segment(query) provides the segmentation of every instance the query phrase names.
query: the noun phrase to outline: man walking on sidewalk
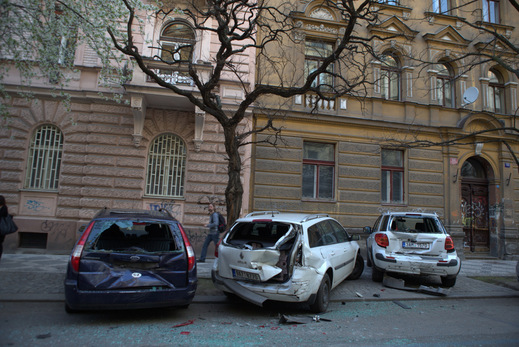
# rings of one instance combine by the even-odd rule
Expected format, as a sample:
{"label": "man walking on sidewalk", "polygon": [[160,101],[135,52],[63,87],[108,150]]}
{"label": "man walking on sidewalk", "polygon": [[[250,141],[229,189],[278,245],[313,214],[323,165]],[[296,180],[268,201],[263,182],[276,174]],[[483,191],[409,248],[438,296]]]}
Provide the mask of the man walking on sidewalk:
{"label": "man walking on sidewalk", "polygon": [[209,228],[209,232],[205,239],[200,257],[197,261],[200,262],[205,262],[208,245],[213,241],[216,247],[219,240],[219,233],[218,229],[219,219],[218,214],[215,210],[214,206],[211,202],[208,206],[209,215],[210,215],[209,223],[205,226]]}

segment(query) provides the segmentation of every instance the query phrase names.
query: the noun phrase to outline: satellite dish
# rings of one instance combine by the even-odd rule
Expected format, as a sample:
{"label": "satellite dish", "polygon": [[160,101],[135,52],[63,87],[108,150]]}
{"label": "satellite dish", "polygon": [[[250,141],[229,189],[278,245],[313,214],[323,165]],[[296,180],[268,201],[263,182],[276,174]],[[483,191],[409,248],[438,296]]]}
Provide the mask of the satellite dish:
{"label": "satellite dish", "polygon": [[464,93],[463,98],[464,104],[461,106],[465,106],[474,102],[477,100],[479,94],[479,90],[475,87],[469,87]]}

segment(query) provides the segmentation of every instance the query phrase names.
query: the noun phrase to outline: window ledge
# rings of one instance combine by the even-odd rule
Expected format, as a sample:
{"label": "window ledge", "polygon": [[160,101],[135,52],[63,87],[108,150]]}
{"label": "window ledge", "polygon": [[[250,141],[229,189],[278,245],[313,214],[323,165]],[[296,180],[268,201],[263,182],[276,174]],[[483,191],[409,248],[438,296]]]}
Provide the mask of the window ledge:
{"label": "window ledge", "polygon": [[329,200],[321,199],[303,198],[300,200],[303,202],[311,202],[328,203],[337,203],[337,200],[333,199]]}

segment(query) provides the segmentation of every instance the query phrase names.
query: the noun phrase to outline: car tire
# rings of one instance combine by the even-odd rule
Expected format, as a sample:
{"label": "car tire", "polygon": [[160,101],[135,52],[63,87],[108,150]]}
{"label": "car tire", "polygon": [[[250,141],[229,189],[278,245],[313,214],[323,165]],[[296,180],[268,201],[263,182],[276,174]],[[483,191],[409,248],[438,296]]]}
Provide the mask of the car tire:
{"label": "car tire", "polygon": [[356,260],[354,268],[352,272],[347,278],[349,280],[357,280],[362,275],[364,268],[364,260],[360,253],[358,254],[357,255]]}
{"label": "car tire", "polygon": [[65,309],[66,313],[71,314],[76,313],[79,311],[72,309],[66,302],[65,304]]}
{"label": "car tire", "polygon": [[441,278],[442,286],[447,287],[452,287],[455,285],[457,276],[442,276]]}
{"label": "car tire", "polygon": [[380,270],[374,265],[372,267],[372,281],[377,282],[383,282],[384,272]]}
{"label": "car tire", "polygon": [[314,303],[310,305],[311,311],[315,313],[322,313],[326,311],[329,303],[330,289],[331,286],[330,281],[328,274],[325,274],[321,283],[315,299]]}

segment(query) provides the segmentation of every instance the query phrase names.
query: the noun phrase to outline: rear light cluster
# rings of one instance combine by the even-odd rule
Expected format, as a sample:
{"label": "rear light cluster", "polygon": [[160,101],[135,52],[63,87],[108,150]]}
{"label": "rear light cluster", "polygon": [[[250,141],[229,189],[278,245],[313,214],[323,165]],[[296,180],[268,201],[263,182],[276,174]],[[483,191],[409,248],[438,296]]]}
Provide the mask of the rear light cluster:
{"label": "rear light cluster", "polygon": [[185,232],[180,224],[179,223],[179,228],[181,232],[185,247],[187,252],[188,260],[188,271],[190,271],[194,268],[195,264],[195,254],[192,246]]}
{"label": "rear light cluster", "polygon": [[385,248],[389,246],[389,240],[387,235],[382,233],[377,233],[379,234],[375,234],[375,242],[376,242],[378,246]]}
{"label": "rear light cluster", "polygon": [[218,258],[218,253],[219,255],[218,250],[220,245],[223,239],[220,239],[216,245],[215,249],[215,253],[214,253],[216,258]]}
{"label": "rear light cluster", "polygon": [[447,236],[445,242],[445,251],[446,249],[448,253],[454,252],[455,250],[454,243],[451,237],[449,236]]}
{"label": "rear light cluster", "polygon": [[90,224],[85,230],[81,236],[73,251],[71,255],[70,262],[72,267],[75,272],[79,272],[79,265],[81,256],[87,239],[93,227],[94,223],[95,222],[91,222]]}

